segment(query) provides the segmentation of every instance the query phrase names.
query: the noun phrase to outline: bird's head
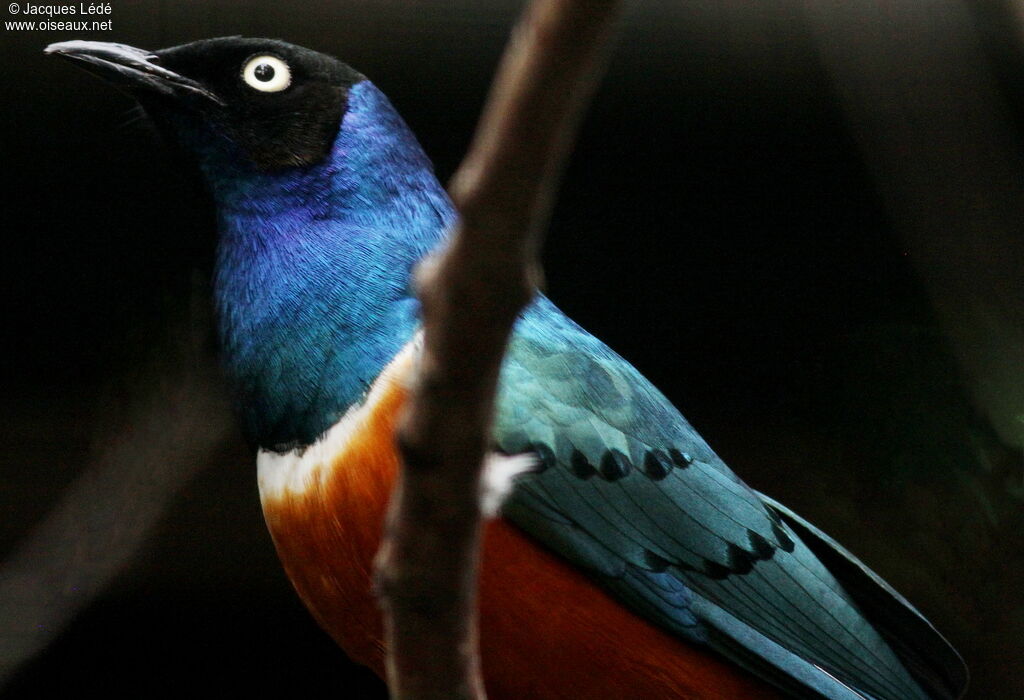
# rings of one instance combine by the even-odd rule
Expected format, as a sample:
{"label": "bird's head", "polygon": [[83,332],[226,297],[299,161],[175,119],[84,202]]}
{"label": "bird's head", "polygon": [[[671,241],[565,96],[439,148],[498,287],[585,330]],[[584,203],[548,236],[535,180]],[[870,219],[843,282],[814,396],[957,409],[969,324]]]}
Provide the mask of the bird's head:
{"label": "bird's head", "polygon": [[227,37],[198,41],[152,52],[112,42],[74,41],[50,44],[45,53],[64,57],[131,93],[162,128],[204,162],[215,160],[264,172],[321,162],[330,151],[346,109],[349,89],[364,77],[333,57],[277,40]]}
{"label": "bird's head", "polygon": [[415,330],[417,308],[410,296],[409,277],[413,264],[438,243],[454,218],[454,210],[421,146],[385,96],[363,76],[332,57],[276,40],[227,37],[200,41],[152,52],[114,43],[71,41],[50,45],[46,52],[69,60],[120,87],[136,98],[163,131],[197,157],[217,208],[218,243],[214,291],[225,366],[237,392],[247,431],[255,444],[272,449],[311,444],[355,402]]}

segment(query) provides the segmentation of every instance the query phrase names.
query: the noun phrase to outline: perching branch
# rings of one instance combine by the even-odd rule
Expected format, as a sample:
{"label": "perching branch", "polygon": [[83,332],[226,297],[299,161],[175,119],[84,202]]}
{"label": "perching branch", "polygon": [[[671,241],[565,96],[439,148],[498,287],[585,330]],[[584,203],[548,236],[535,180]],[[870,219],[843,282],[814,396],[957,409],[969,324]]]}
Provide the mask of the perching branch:
{"label": "perching branch", "polygon": [[533,0],[513,32],[468,154],[449,187],[460,218],[446,246],[421,264],[415,275],[423,312],[424,336],[418,378],[396,436],[405,466],[391,500],[377,562],[378,589],[384,613],[388,648],[387,677],[392,696],[401,700],[432,698],[484,698],[477,645],[476,587],[481,526],[481,480],[501,362],[514,320],[532,297],[541,275],[536,254],[558,181],[578,123],[601,70],[621,3],[617,0]]}

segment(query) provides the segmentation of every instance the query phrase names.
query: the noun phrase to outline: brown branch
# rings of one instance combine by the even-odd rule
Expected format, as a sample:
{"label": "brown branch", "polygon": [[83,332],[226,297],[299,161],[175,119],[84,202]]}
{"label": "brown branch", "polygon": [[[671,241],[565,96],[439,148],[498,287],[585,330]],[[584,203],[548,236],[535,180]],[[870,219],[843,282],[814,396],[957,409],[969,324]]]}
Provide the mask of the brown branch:
{"label": "brown branch", "polygon": [[506,50],[470,151],[449,187],[460,218],[447,245],[420,265],[415,275],[423,310],[424,338],[418,379],[396,436],[405,465],[391,501],[377,563],[377,585],[384,613],[388,647],[387,676],[393,697],[403,700],[431,698],[484,698],[477,646],[476,589],[481,523],[481,479],[501,361],[514,320],[531,299],[541,275],[536,253],[558,180],[581,115],[599,75],[621,3],[617,0],[534,0],[521,19]]}

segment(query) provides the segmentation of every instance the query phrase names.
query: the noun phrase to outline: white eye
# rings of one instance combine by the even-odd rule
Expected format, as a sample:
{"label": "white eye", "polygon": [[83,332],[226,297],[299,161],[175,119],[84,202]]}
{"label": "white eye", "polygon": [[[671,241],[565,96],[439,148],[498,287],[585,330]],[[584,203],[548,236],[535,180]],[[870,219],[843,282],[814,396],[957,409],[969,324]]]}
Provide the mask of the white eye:
{"label": "white eye", "polygon": [[262,92],[276,92],[284,90],[291,84],[291,73],[286,63],[277,57],[269,55],[259,55],[248,59],[243,68],[242,75],[243,80],[251,87]]}

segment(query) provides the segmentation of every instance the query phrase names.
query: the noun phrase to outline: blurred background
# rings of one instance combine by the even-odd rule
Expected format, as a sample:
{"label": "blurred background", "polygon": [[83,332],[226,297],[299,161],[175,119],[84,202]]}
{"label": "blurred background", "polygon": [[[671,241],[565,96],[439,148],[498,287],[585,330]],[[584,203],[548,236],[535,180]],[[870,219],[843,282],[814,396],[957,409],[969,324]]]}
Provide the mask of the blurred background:
{"label": "blurred background", "polygon": [[[653,379],[739,474],[830,532],[914,602],[958,646],[972,670],[971,698],[1024,698],[1024,157],[1024,6],[1013,0],[700,0],[631,2],[611,66],[586,122],[557,207],[545,254],[549,296]],[[159,48],[200,38],[234,34],[277,37],[336,55],[372,77],[416,131],[445,181],[464,152],[519,2],[373,0],[295,3],[265,0],[192,2],[112,1],[112,31],[89,34],[4,29],[2,125],[5,304],[0,435],[0,697],[31,698],[96,691],[114,699],[175,693],[316,692],[347,698],[383,698],[381,683],[346,660],[305,613],[280,569],[260,514],[252,455],[239,436],[223,395],[211,340],[207,290],[214,239],[210,205],[194,176],[138,116],[129,97],[41,51],[48,42],[85,38]]]}

